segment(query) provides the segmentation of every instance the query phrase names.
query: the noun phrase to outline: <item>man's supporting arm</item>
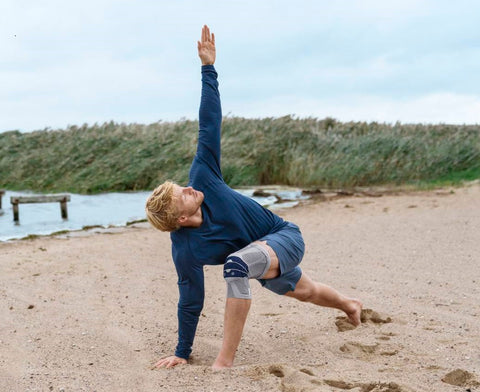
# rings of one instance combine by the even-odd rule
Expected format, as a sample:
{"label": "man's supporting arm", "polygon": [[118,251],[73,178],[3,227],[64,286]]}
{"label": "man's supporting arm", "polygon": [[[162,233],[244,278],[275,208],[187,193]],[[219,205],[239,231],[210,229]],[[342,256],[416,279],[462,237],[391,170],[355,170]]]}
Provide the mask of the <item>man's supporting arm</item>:
{"label": "man's supporting arm", "polygon": [[204,276],[202,267],[193,268],[189,271],[184,271],[179,264],[176,264],[179,280],[178,284],[180,296],[178,306],[178,343],[175,351],[175,355],[163,358],[156,363],[153,367],[172,367],[181,364],[186,364],[191,352],[194,339],[199,318],[204,302]]}
{"label": "man's supporting arm", "polygon": [[188,359],[192,350],[193,343],[199,318],[204,302],[204,276],[202,267],[194,268],[194,273],[190,275],[178,283],[180,295],[178,306],[178,342],[175,355],[182,358]]}

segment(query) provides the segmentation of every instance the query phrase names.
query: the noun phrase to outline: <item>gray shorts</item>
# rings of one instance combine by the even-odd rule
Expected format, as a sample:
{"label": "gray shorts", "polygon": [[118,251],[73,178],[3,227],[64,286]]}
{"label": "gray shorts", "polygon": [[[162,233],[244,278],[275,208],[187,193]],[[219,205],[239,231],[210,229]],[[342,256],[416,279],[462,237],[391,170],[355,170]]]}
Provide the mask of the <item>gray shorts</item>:
{"label": "gray shorts", "polygon": [[266,241],[269,246],[275,251],[279,261],[280,275],[273,279],[258,279],[262,286],[278,294],[283,295],[289,291],[293,291],[302,274],[301,268],[298,266],[302,259],[304,254],[305,248],[304,242],[298,226],[288,221],[287,225],[275,233],[269,234],[259,239],[259,241]]}

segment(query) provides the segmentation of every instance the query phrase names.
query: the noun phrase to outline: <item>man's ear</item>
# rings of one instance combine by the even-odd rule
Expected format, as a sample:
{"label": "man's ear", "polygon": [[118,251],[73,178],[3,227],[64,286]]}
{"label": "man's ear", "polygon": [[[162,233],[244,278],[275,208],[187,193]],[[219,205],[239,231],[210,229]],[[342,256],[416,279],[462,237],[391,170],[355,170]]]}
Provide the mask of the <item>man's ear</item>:
{"label": "man's ear", "polygon": [[180,225],[184,224],[188,219],[185,215],[181,215],[183,216],[180,216],[177,220]]}

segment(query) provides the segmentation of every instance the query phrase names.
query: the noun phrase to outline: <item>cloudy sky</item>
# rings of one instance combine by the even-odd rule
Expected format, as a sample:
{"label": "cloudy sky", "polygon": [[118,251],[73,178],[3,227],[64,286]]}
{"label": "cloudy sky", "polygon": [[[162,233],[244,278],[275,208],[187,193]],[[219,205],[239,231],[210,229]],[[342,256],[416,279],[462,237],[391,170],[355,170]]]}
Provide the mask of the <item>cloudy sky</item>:
{"label": "cloudy sky", "polygon": [[23,131],[109,121],[145,123],[197,118],[200,88],[200,68],[195,45],[203,24],[208,24],[217,37],[217,62],[224,115],[251,117],[294,115],[298,117],[332,117],[345,121],[480,123],[480,1],[416,0],[296,0],[234,1],[168,0],[84,0],[80,1],[50,0],[0,0],[0,131],[18,129]]}

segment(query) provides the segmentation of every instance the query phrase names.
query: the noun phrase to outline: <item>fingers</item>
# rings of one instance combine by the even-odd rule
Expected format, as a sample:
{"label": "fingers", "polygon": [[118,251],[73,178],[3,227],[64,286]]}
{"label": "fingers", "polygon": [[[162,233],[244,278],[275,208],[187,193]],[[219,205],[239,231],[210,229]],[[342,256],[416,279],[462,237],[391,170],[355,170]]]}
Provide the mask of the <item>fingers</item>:
{"label": "fingers", "polygon": [[160,368],[166,366],[164,367],[168,367],[171,362],[172,362],[172,358],[170,357],[166,357],[161,359],[156,363],[155,364],[152,368],[152,370],[156,368]]}
{"label": "fingers", "polygon": [[159,361],[152,366],[151,367],[151,368],[149,369],[154,370],[157,368],[161,368],[163,365],[163,361],[165,360],[161,360]]}
{"label": "fingers", "polygon": [[209,29],[207,25],[204,25],[202,29],[202,43],[209,42],[210,40],[210,33]]}
{"label": "fingers", "polygon": [[208,26],[206,25],[204,25],[202,29],[201,43],[212,42],[214,45],[215,41],[214,35],[213,33],[211,34]]}
{"label": "fingers", "polygon": [[205,32],[205,42],[209,42],[210,40],[210,33],[209,29],[207,25],[204,26]]}
{"label": "fingers", "polygon": [[168,363],[166,366],[167,369],[171,368],[179,364],[181,362],[176,358],[172,358]]}
{"label": "fingers", "polygon": [[162,359],[157,362],[156,364],[151,367],[151,370],[155,370],[155,369],[164,367],[168,369],[178,365],[181,364],[185,364],[188,362],[184,359],[173,356],[171,356]]}
{"label": "fingers", "polygon": [[166,357],[168,358],[164,358],[158,361],[155,365],[155,367],[160,367],[164,366],[169,363],[170,359],[170,358]]}
{"label": "fingers", "polygon": [[156,363],[156,364],[151,367],[151,370],[159,369],[163,367],[164,367],[168,368],[169,366],[170,361],[166,360],[163,360]]}

